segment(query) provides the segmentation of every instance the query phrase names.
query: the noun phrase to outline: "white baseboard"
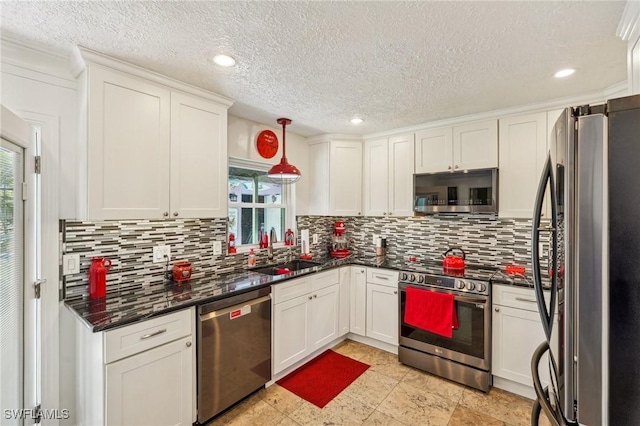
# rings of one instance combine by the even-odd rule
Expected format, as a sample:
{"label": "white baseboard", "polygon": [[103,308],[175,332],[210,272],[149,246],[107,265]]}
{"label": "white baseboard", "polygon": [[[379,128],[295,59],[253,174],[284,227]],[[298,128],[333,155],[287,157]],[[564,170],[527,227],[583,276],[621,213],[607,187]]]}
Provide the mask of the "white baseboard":
{"label": "white baseboard", "polygon": [[533,387],[499,377],[493,375],[493,386],[500,389],[531,399],[537,399],[535,392]]}

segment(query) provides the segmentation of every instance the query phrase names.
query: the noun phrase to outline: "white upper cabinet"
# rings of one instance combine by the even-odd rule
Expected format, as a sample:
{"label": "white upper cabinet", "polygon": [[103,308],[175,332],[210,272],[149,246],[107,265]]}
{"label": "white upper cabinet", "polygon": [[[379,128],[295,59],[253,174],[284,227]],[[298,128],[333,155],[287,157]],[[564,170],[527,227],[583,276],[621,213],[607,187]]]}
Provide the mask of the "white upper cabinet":
{"label": "white upper cabinet", "polygon": [[497,120],[491,120],[487,121],[472,123],[460,126],[453,127],[453,164],[454,170],[466,170],[498,167],[498,125]]}
{"label": "white upper cabinet", "polygon": [[225,107],[188,95],[172,92],[171,97],[171,163],[170,172],[171,178],[170,201],[172,215],[183,218],[198,218],[227,217],[227,111]]}
{"label": "white upper cabinet", "polygon": [[371,216],[383,216],[387,215],[404,216],[413,216],[413,181],[414,159],[414,134],[407,134],[386,139],[370,140],[364,142],[364,214]]}
{"label": "white upper cabinet", "polygon": [[362,165],[363,161],[362,142],[358,140],[323,140],[311,142],[309,146],[309,214],[316,215],[355,216],[362,214]]}
{"label": "white upper cabinet", "polygon": [[420,131],[415,134],[415,174],[449,171],[452,169],[453,159],[453,130],[450,126],[445,128],[432,129]]}
{"label": "white upper cabinet", "polygon": [[536,194],[547,151],[547,112],[543,112],[500,119],[499,164],[499,216],[514,218],[531,218]]}
{"label": "white upper cabinet", "polygon": [[415,173],[428,173],[489,168],[497,167],[498,161],[498,137],[497,120],[487,120],[489,121],[476,122],[458,126],[424,130],[416,133],[415,150]]}
{"label": "white upper cabinet", "polygon": [[171,79],[90,51],[79,50],[73,60],[77,70],[80,122],[79,158],[87,158],[75,166],[79,168],[77,218],[93,220],[118,219],[155,219],[173,217],[198,218],[227,217],[227,109],[232,104],[230,100]]}

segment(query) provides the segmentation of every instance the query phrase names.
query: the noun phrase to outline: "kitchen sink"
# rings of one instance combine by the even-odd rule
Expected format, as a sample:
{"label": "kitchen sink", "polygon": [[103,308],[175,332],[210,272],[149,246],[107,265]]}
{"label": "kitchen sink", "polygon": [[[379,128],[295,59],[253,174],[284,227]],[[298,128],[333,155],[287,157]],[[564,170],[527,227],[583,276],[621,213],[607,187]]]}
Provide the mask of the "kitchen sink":
{"label": "kitchen sink", "polygon": [[[283,275],[290,272],[300,271],[300,270],[313,268],[321,265],[320,263],[302,260],[296,260],[282,264],[265,267],[261,268],[251,269],[252,272],[255,272],[268,275]],[[287,270],[289,271],[282,271]]]}

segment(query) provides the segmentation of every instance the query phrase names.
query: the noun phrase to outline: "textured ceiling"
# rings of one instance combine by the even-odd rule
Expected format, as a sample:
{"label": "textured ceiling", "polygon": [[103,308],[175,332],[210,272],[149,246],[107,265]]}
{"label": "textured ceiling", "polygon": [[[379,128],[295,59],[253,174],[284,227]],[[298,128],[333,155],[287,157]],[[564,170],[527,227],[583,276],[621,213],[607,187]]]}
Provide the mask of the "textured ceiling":
{"label": "textured ceiling", "polygon": [[[0,2],[2,35],[42,45],[66,55],[77,44],[236,99],[230,113],[276,127],[275,118],[285,115],[293,120],[290,131],[306,136],[324,133],[371,133],[447,118],[600,90],[626,79],[626,44],[614,36],[625,2],[205,2],[43,2]],[[220,52],[228,52],[237,59],[237,66],[227,69],[212,64],[211,57]],[[580,72],[564,80],[553,79],[552,74],[564,66],[578,68]],[[348,121],[355,114],[366,120],[359,126],[352,126]]]}

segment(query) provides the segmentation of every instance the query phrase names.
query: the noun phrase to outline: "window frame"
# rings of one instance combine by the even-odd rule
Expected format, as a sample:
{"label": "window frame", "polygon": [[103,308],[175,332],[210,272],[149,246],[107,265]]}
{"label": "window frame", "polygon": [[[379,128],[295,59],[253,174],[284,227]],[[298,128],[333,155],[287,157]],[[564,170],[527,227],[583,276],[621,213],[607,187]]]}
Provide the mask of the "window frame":
{"label": "window frame", "polygon": [[[266,173],[274,165],[259,161],[233,157],[229,157],[227,168],[227,184],[226,188],[227,196],[227,213],[230,208],[250,208],[254,209],[254,219],[255,217],[255,208],[285,208],[285,220],[283,234],[287,229],[291,229],[295,232],[295,184],[282,185],[283,190],[283,194],[281,202],[277,204],[273,204],[257,203],[255,199],[253,203],[244,203],[240,201],[233,202],[229,200],[228,194],[229,190],[229,171],[231,167],[240,168],[258,171]],[[250,252],[251,248],[255,251],[260,250],[259,244],[239,244],[237,239],[235,247],[237,254]],[[229,223],[230,217],[227,215],[226,227],[227,249],[228,251]],[[283,241],[279,241],[272,245],[276,248],[286,247]]]}

